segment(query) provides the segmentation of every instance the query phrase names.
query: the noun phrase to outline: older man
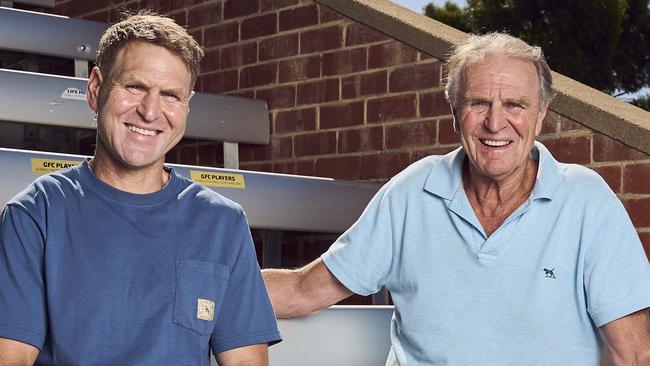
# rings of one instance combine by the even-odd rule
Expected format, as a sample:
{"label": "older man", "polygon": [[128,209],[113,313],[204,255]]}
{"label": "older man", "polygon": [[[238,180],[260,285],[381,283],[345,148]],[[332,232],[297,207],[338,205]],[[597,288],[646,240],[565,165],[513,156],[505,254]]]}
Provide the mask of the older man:
{"label": "older man", "polygon": [[280,340],[276,322],[258,266],[247,223],[241,207],[210,190],[180,176],[164,164],[165,155],[183,137],[191,95],[203,53],[198,43],[170,19],[141,13],[110,27],[101,39],[97,61],[88,82],[87,96],[90,107],[97,113],[98,129],[95,157],[75,167],[39,178],[5,206],[0,226],[0,365],[139,365],[209,365],[211,349],[220,365],[267,365],[267,343]]}
{"label": "older man", "polygon": [[413,164],[386,184],[372,200],[358,221],[319,259],[297,271],[273,270],[263,271],[277,315],[283,317],[310,314],[354,293],[368,296],[386,285],[396,306],[391,328],[392,347],[387,364],[412,365],[597,365],[601,356],[600,329],[615,360],[621,364],[650,364],[650,333],[647,309],[650,305],[650,268],[635,231],[620,201],[597,174],[581,166],[558,163],[541,143],[535,142],[552,97],[551,74],[540,49],[504,34],[472,36],[456,48],[448,63],[449,76],[446,90],[463,146],[445,156],[431,156]]}

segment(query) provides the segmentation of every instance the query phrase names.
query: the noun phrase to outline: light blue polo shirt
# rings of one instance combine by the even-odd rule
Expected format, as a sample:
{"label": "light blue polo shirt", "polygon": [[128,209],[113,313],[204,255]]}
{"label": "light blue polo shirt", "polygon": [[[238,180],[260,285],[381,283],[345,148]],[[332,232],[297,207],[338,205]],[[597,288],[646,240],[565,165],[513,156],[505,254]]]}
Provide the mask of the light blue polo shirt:
{"label": "light blue polo shirt", "polygon": [[537,177],[532,194],[490,237],[486,236],[466,196],[461,179],[465,152],[460,148],[444,156],[430,156],[413,164],[382,187],[356,223],[338,239],[322,257],[329,270],[351,291],[364,295],[376,292],[385,284],[389,290],[396,308],[391,327],[392,350],[388,364],[410,365],[598,365],[601,349],[598,327],[635,311],[650,307],[650,266],[634,228],[623,206],[601,177],[585,167],[557,162],[540,142],[536,142],[531,155],[540,162]]}

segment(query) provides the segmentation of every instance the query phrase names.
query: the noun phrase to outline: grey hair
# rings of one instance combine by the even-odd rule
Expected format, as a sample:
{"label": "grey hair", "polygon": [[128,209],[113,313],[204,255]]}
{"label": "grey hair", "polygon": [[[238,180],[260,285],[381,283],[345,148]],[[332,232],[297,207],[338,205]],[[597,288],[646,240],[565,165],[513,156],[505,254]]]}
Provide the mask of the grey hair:
{"label": "grey hair", "polygon": [[447,63],[448,74],[446,82],[445,93],[447,98],[453,109],[457,110],[462,102],[461,87],[467,68],[471,65],[481,61],[492,55],[502,55],[524,60],[531,61],[535,66],[540,84],[539,101],[541,105],[551,101],[555,95],[552,86],[552,78],[551,71],[546,61],[541,48],[537,46],[531,46],[522,40],[504,33],[495,32],[482,35],[471,35],[463,42],[454,47]]}

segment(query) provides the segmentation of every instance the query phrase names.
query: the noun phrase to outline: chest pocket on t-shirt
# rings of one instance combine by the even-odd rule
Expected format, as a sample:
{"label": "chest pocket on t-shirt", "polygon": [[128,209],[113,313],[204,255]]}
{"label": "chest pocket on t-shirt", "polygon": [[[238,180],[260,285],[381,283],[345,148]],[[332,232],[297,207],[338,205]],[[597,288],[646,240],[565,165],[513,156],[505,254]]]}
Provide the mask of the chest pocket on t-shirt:
{"label": "chest pocket on t-shirt", "polygon": [[174,323],[203,335],[211,334],[222,304],[227,285],[229,274],[229,270],[227,266],[202,261],[190,260],[177,260],[176,267],[176,277],[174,311]]}

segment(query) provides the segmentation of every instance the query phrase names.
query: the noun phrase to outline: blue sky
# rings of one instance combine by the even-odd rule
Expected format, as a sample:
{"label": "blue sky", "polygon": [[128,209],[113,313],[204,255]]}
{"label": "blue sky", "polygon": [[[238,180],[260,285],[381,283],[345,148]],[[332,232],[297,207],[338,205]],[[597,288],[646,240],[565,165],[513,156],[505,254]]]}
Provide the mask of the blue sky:
{"label": "blue sky", "polygon": [[[393,2],[410,9],[416,12],[421,13],[423,12],[423,8],[429,3],[433,3],[438,6],[442,6],[445,2],[445,0],[392,0]],[[466,6],[466,0],[451,0],[460,6]]]}

